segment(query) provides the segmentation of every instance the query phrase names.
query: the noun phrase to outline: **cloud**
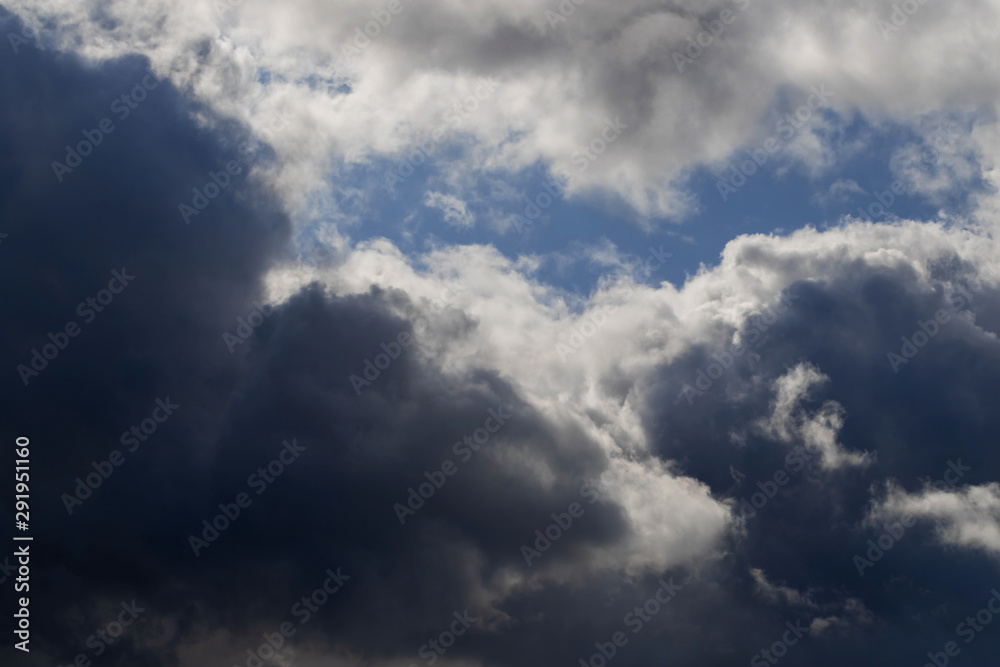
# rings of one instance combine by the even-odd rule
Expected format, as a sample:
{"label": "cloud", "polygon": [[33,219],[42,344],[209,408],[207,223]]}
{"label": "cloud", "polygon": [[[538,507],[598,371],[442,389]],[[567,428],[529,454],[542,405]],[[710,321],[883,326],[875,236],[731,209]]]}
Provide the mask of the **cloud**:
{"label": "cloud", "polygon": [[981,550],[993,556],[1000,556],[1000,484],[990,483],[981,485],[972,485],[953,490],[940,490],[927,488],[920,492],[911,493],[889,483],[885,494],[872,509],[868,518],[870,522],[896,520],[907,516],[933,523],[936,538],[942,545]]}
{"label": "cloud", "polygon": [[469,228],[475,225],[475,215],[469,211],[465,202],[452,195],[439,192],[427,192],[424,199],[424,205],[441,211],[446,222],[457,227]]}
{"label": "cloud", "polygon": [[754,568],[749,571],[756,587],[756,593],[770,604],[791,608],[796,612],[814,616],[808,625],[810,635],[814,638],[834,634],[848,634],[857,627],[872,624],[876,618],[860,599],[852,597],[844,599],[834,599],[819,603],[813,598],[817,591],[801,592],[793,588],[772,584],[762,570]]}
{"label": "cloud", "polygon": [[802,593],[792,588],[785,586],[776,585],[769,581],[763,571],[757,568],[753,568],[749,571],[756,585],[757,593],[767,600],[774,603],[781,602],[794,606],[813,608],[817,606],[808,592]]}
{"label": "cloud", "polygon": [[776,397],[772,403],[772,414],[767,418],[756,423],[765,436],[785,443],[802,442],[807,449],[819,451],[822,466],[833,469],[843,466],[866,466],[872,462],[872,453],[846,452],[837,441],[837,435],[844,423],[844,409],[837,401],[826,401],[817,413],[810,415],[803,413],[800,403],[807,398],[811,387],[830,379],[810,364],[802,363],[793,368],[786,374],[775,381],[774,386]]}
{"label": "cloud", "polygon": [[[957,37],[967,22],[945,5],[925,5],[892,46],[881,46],[875,21],[883,5],[865,4],[833,15],[818,3],[790,10],[754,4],[682,74],[669,57],[728,5],[583,4],[567,21],[550,26],[541,2],[408,5],[351,62],[339,60],[374,8],[363,3],[276,5],[246,1],[219,16],[211,4],[62,6],[57,29],[38,24],[40,35],[84,59],[29,45],[0,57],[1,199],[12,214],[0,252],[3,302],[5,441],[27,432],[42,452],[31,492],[38,523],[36,662],[50,664],[81,652],[121,599],[142,599],[148,618],[104,656],[109,664],[239,664],[285,621],[298,624],[279,663],[409,665],[466,610],[478,620],[439,657],[440,664],[547,665],[587,658],[620,631],[629,633],[616,664],[728,665],[749,659],[802,614],[811,629],[796,658],[817,667],[899,659],[912,637],[944,638],[957,605],[979,603],[981,582],[996,574],[997,453],[982,445],[999,427],[993,406],[1000,369],[1000,271],[995,236],[948,222],[844,223],[827,228],[733,238],[718,260],[676,285],[640,274],[618,246],[588,238],[566,251],[566,259],[619,268],[583,294],[545,280],[538,268],[554,256],[504,254],[491,245],[433,243],[409,255],[384,237],[355,244],[326,227],[320,236],[332,250],[323,261],[298,261],[296,217],[314,205],[341,223],[351,215],[308,199],[318,187],[364,190],[341,175],[406,151],[498,68],[503,86],[455,127],[455,173],[474,163],[497,173],[542,161],[575,192],[609,189],[647,214],[677,212],[692,204],[679,182],[694,164],[716,164],[757,134],[778,88],[793,83],[791,99],[827,74],[838,114],[859,106],[894,123],[947,98],[972,110],[989,104],[991,82],[974,89],[954,71],[989,36],[975,25],[967,46]],[[861,581],[850,560],[867,541],[870,487],[897,479],[874,515],[911,511],[933,526],[938,542],[963,547],[952,568],[939,568],[940,545],[907,538]],[[77,304],[106,287],[111,270],[126,269],[137,278],[25,386],[16,369],[77,315]],[[167,78],[60,183],[51,166],[144,77],[150,64]],[[165,394],[181,407],[107,477],[104,464]],[[886,359],[919,325],[947,306],[961,311],[897,374]],[[573,172],[573,152],[619,115],[630,127],[584,171]],[[911,490],[954,454],[975,463],[960,491]],[[475,200],[443,178],[426,202],[471,225]],[[321,585],[332,567],[351,577],[305,624],[292,611]],[[306,449],[257,496],[249,479],[266,473],[287,439]],[[684,584],[676,598],[632,631],[664,579]],[[295,113],[250,156],[245,149],[266,116]],[[219,193],[186,224],[178,208],[215,182]],[[806,136],[798,160],[823,166],[830,146]],[[63,500],[95,473],[102,479],[71,515]],[[922,54],[919,39],[954,46],[952,64]],[[208,538],[218,515],[229,521],[197,556],[189,538]],[[223,187],[214,178],[234,159],[246,166]],[[702,375],[712,380],[692,402],[682,396]],[[955,297],[974,278],[983,287],[957,307]],[[768,501],[747,517],[741,502],[756,493]],[[992,145],[989,126],[976,126],[974,146]],[[483,438],[497,410],[511,416]],[[922,86],[904,57],[920,57]],[[253,501],[228,520],[241,492]],[[838,50],[839,42],[856,33],[857,50]],[[49,9],[16,4],[26,17]],[[526,544],[542,555],[526,564]]]}
{"label": "cloud", "polygon": [[[786,7],[754,2],[673,2],[590,3],[553,22],[551,3],[541,0],[468,4],[400,2],[396,13],[356,0],[331,5],[305,0],[280,5],[250,0],[229,6],[191,0],[154,4],[112,0],[93,13],[86,4],[13,2],[7,6],[39,29],[44,41],[97,61],[137,52],[150,57],[155,70],[223,117],[237,119],[260,131],[279,113],[290,115],[290,128],[272,142],[279,159],[268,177],[295,212],[356,168],[373,170],[369,197],[380,191],[383,169],[429,141],[435,155],[454,144],[461,153],[436,166],[449,177],[466,172],[516,173],[540,162],[565,183],[568,196],[601,193],[626,201],[641,218],[686,216],[699,207],[688,180],[696,168],[724,168],[735,154],[774,133],[775,122],[807,101],[814,86],[826,86],[833,96],[818,126],[800,132],[786,160],[819,174],[832,165],[833,136],[858,112],[875,125],[898,124],[933,142],[935,128],[925,127],[925,118],[949,114],[982,119],[983,124],[962,159],[944,164],[930,187],[938,189],[965,182],[976,173],[989,176],[988,136],[996,118],[997,78],[983,75],[980,55],[993,39],[983,28],[998,10],[992,1],[969,0],[958,6],[925,6],[887,39],[878,26],[892,11],[873,0],[834,12],[821,0]],[[485,77],[495,77],[500,89],[471,110],[462,106]],[[613,144],[602,140],[608,118],[629,126]],[[951,54],[947,60],[934,56],[938,47]],[[723,26],[714,38],[704,26]],[[721,23],[721,12],[730,11],[731,23]]]}
{"label": "cloud", "polygon": [[866,194],[866,192],[854,179],[839,179],[832,183],[826,193],[818,193],[813,196],[812,201],[823,204],[845,201],[855,194]]}

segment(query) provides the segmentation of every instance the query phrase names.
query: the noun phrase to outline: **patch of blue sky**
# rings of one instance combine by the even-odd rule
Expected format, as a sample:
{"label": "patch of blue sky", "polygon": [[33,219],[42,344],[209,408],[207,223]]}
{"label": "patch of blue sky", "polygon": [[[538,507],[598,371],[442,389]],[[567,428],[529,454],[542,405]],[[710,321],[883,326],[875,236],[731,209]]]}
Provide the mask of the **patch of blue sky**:
{"label": "patch of blue sky", "polygon": [[[356,180],[361,192],[376,190],[358,210],[364,210],[362,223],[344,230],[354,242],[384,236],[410,255],[453,244],[490,244],[511,259],[530,254],[541,259],[536,278],[581,296],[592,292],[601,276],[616,271],[607,249],[612,243],[626,263],[647,257],[652,249],[673,255],[667,263],[642,280],[653,285],[665,280],[679,286],[702,266],[716,266],[726,243],[743,234],[786,234],[808,225],[820,228],[839,223],[845,215],[861,217],[860,210],[873,210],[876,223],[901,218],[934,220],[941,209],[959,216],[968,209],[970,196],[986,187],[981,181],[959,183],[934,198],[918,191],[895,195],[884,214],[870,207],[888,192],[899,175],[892,171],[892,158],[901,150],[922,143],[913,132],[894,125],[874,126],[859,117],[838,124],[821,123],[823,144],[829,152],[822,170],[810,170],[788,150],[778,150],[723,201],[718,184],[724,169],[697,168],[686,184],[699,201],[698,210],[681,222],[655,219],[643,225],[624,202],[598,194],[564,198],[558,189],[544,184],[550,180],[544,164],[513,174],[482,174],[457,189],[449,185],[449,161],[462,153],[460,145],[444,145],[403,180],[388,188],[383,181],[386,171],[398,169],[399,161],[377,160],[364,169],[347,172],[349,180]],[[461,203],[463,217],[428,203],[428,193],[441,193]],[[913,165],[931,177],[943,168],[941,159],[928,159]],[[732,167],[752,159],[746,148],[732,155],[728,163]],[[529,202],[537,202],[528,225]],[[947,146],[937,156],[947,157]],[[747,149],[759,148],[753,141]]]}

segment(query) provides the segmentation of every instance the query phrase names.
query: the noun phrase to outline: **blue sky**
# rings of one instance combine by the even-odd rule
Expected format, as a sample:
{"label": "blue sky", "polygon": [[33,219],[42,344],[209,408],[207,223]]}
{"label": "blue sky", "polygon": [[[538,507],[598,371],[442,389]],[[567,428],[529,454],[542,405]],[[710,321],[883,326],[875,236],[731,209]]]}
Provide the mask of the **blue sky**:
{"label": "blue sky", "polygon": [[[5,418],[0,425],[6,469],[30,459],[29,488],[2,487],[0,515],[31,537],[30,595],[30,625],[0,641],[0,664],[296,667],[786,666],[996,664],[1000,506],[997,397],[1000,393],[1000,72],[995,54],[999,0],[932,1],[578,0],[352,0],[0,2],[0,266]],[[142,99],[113,130],[96,130],[125,95]],[[13,561],[0,552],[0,586],[12,585]]]}
{"label": "blue sky", "polygon": [[[706,166],[691,170],[684,187],[698,201],[696,211],[681,218],[636,219],[634,211],[618,198],[601,192],[573,196],[561,191],[544,164],[513,175],[488,176],[473,186],[475,202],[468,207],[478,220],[468,227],[449,223],[441,210],[424,205],[425,192],[441,187],[441,164],[447,164],[449,151],[433,156],[401,184],[377,193],[377,203],[364,225],[350,231],[356,241],[385,236],[406,253],[421,254],[432,246],[456,244],[490,244],[513,260],[523,254],[575,259],[571,262],[549,261],[539,273],[541,281],[587,296],[594,288],[599,277],[609,269],[586,257],[583,249],[610,242],[625,256],[646,256],[651,246],[674,255],[649,281],[666,280],[679,287],[702,266],[715,267],[726,244],[742,234],[787,234],[806,226],[823,229],[840,223],[848,216],[882,222],[904,219],[937,219],[939,211],[953,217],[967,214],[972,196],[987,189],[982,178],[956,183],[945,192],[923,193],[916,189],[894,197],[889,209],[871,208],[899,177],[891,168],[894,153],[917,145],[927,159],[916,167],[930,176],[945,169],[938,162],[940,152],[903,124],[875,127],[860,116],[848,121],[829,115],[834,130],[808,125],[801,131],[831,136],[833,162],[817,174],[781,148],[738,188],[722,195],[719,171]],[[542,204],[551,192],[561,192],[532,224],[519,229],[508,216],[524,215],[530,200],[542,195]],[[729,165],[745,165],[749,150],[760,148],[770,133],[736,153]],[[367,171],[376,175],[399,164],[385,161]],[[851,181],[857,186],[831,193],[832,185]],[[836,145],[863,144],[850,151],[837,151]],[[959,153],[958,144],[943,147],[944,152]],[[722,169],[722,176],[732,178],[729,166]],[[490,224],[491,217],[504,221]]]}

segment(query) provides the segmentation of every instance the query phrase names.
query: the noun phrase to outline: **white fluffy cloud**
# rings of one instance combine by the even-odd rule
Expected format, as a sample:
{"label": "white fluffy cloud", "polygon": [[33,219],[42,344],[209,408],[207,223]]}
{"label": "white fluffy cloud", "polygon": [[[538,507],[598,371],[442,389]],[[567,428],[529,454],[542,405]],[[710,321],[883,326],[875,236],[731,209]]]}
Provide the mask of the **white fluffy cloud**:
{"label": "white fluffy cloud", "polygon": [[808,414],[800,405],[809,395],[811,388],[830,379],[809,363],[800,363],[774,382],[774,388],[776,396],[772,404],[772,415],[757,422],[757,428],[767,436],[784,443],[793,444],[801,443],[807,448],[819,453],[821,463],[824,468],[833,469],[846,466],[865,466],[873,462],[870,453],[847,452],[837,440],[837,435],[844,422],[844,412],[842,406],[835,401],[826,401],[814,414]]}
{"label": "white fluffy cloud", "polygon": [[1000,557],[1000,484],[995,483],[967,486],[952,490],[927,489],[912,493],[890,483],[885,497],[875,505],[867,519],[871,522],[895,520],[905,517],[912,517],[932,523],[938,540],[945,545],[981,550],[995,557]]}
{"label": "white fluffy cloud", "polygon": [[440,210],[446,222],[456,227],[467,228],[473,226],[475,222],[475,215],[469,211],[465,202],[450,194],[434,191],[426,193],[424,201],[425,206]]}
{"label": "white fluffy cloud", "polygon": [[[546,0],[372,3],[352,0],[333,4],[304,0],[279,5],[262,0],[153,2],[56,3],[39,0],[7,3],[50,41],[96,61],[135,52],[149,55],[156,70],[222,115],[238,118],[259,130],[279,111],[293,118],[290,128],[273,139],[282,165],[272,176],[295,213],[304,214],[306,198],[320,196],[352,166],[401,156],[443,127],[446,140],[462,140],[466,158],[448,161],[445,171],[516,172],[540,161],[565,182],[568,194],[600,190],[626,199],[640,216],[682,216],[698,205],[684,185],[691,168],[701,166],[724,170],[736,151],[772,133],[775,119],[806,101],[813,86],[825,86],[834,96],[825,103],[834,124],[860,110],[873,124],[904,123],[929,141],[947,118],[977,119],[978,129],[937,173],[940,182],[919,184],[933,190],[980,172],[993,179],[999,75],[992,53],[1000,4],[996,0],[914,3],[916,13],[895,17],[900,28],[888,32],[878,22],[892,21],[893,3],[867,0],[846,6],[827,0],[778,5],[757,0],[583,2],[564,20],[553,19],[558,4]],[[829,137],[803,132],[788,149],[788,157],[813,172],[831,164]],[[488,75],[501,87],[475,109],[453,122],[456,107]],[[599,139],[607,119],[620,118],[628,127],[604,150]],[[604,153],[591,162],[580,150],[592,143]],[[710,40],[705,25],[722,32]]]}
{"label": "white fluffy cloud", "polygon": [[[803,229],[786,237],[744,236],[729,242],[719,266],[701,271],[679,289],[668,283],[657,286],[635,284],[629,276],[605,280],[591,296],[583,301],[535,279],[532,259],[509,260],[492,248],[480,246],[446,247],[417,258],[407,258],[386,240],[359,246],[341,266],[323,270],[289,265],[269,275],[270,297],[279,302],[316,279],[335,295],[365,294],[372,286],[405,292],[410,304],[400,303],[398,315],[417,323],[424,360],[460,381],[477,368],[495,371],[553,423],[583,434],[602,448],[610,462],[600,481],[609,499],[622,509],[632,530],[629,538],[591,552],[583,562],[586,569],[642,573],[713,555],[731,522],[730,507],[695,479],[688,478],[654,456],[642,416],[659,368],[680,358],[698,344],[727,350],[738,338],[739,324],[775,301],[785,289],[798,282],[832,283],[865,271],[914,276],[908,289],[930,293],[942,288],[942,279],[933,275],[932,266],[956,255],[966,260],[987,284],[996,284],[999,268],[994,240],[961,229],[911,222],[883,225],[856,222],[825,231]],[[836,401],[826,401],[817,409],[806,409],[803,404],[826,380],[820,369],[803,362],[781,373],[773,386],[770,413],[732,427],[793,446],[803,445],[819,452],[822,469],[863,471],[874,460],[869,453],[846,449],[837,438],[847,416]],[[544,461],[527,453],[506,463],[543,486],[555,476]],[[562,579],[578,573],[543,569],[531,576]],[[994,334],[964,320],[971,336],[993,340]],[[571,346],[572,354],[560,354],[558,346],[569,344],[574,330],[588,333]],[[508,585],[522,580],[512,573]]]}

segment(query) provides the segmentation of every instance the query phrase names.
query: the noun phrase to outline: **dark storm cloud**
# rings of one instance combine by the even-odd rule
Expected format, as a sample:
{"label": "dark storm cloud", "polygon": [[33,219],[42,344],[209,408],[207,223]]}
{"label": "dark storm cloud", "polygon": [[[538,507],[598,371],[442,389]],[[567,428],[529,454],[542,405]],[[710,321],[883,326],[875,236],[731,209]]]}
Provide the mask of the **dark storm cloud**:
{"label": "dark storm cloud", "polygon": [[[784,470],[790,480],[728,539],[721,558],[691,567],[623,580],[620,572],[590,573],[563,584],[543,576],[509,592],[498,579],[506,572],[583,573],[593,549],[622,542],[630,531],[622,507],[599,499],[529,568],[519,548],[581,496],[580,486],[609,466],[604,452],[584,430],[558,425],[516,392],[511,380],[486,369],[444,373],[422,352],[420,332],[395,313],[417,313],[407,293],[375,289],[353,297],[333,297],[315,284],[253,320],[265,272],[283,251],[291,230],[279,204],[247,169],[269,155],[246,156],[243,128],[217,120],[202,128],[191,119],[198,108],[164,81],[151,87],[145,60],[128,58],[93,69],[30,44],[0,52],[0,232],[0,272],[4,285],[4,443],[23,433],[31,438],[36,577],[32,589],[37,664],[73,659],[121,601],[137,600],[148,610],[101,664],[170,665],[186,650],[197,665],[208,660],[205,644],[220,629],[235,637],[219,664],[243,664],[262,632],[299,619],[294,606],[339,568],[348,578],[294,638],[297,644],[344,644],[368,657],[426,662],[419,649],[467,609],[480,620],[445,655],[493,664],[579,664],[623,632],[629,643],[614,649],[613,665],[742,665],[786,635],[788,624],[823,619],[830,626],[788,647],[787,665],[916,664],[951,638],[956,621],[980,608],[996,585],[995,564],[978,554],[948,550],[925,525],[913,528],[862,577],[853,560],[881,530],[862,526],[874,488],[890,477],[911,491],[944,474],[953,459],[970,466],[961,483],[989,482],[998,462],[991,444],[998,427],[985,398],[998,395],[996,342],[956,316],[896,374],[885,356],[949,302],[943,289],[919,289],[914,274],[859,264],[834,282],[798,282],[788,290],[797,297],[756,344],[694,401],[677,400],[684,386],[711,364],[713,349],[698,348],[662,369],[645,421],[660,456],[738,505]],[[871,465],[823,469],[817,459],[792,471],[785,461],[792,444],[775,443],[753,424],[771,413],[772,383],[805,361],[828,376],[801,404],[808,415],[837,400],[846,418],[837,438],[847,451],[877,453]],[[108,117],[116,127],[69,174],[52,168]],[[66,498],[117,449],[125,460],[68,512]],[[985,331],[998,329],[998,294],[984,289],[967,305]],[[437,345],[457,344],[478,333],[475,318],[451,311]],[[49,333],[66,345],[25,383],[17,368],[50,343]],[[219,194],[187,223],[177,207],[204,192],[214,173]],[[972,279],[970,265],[947,256],[933,268],[936,280]],[[543,463],[552,478],[545,488],[503,461]],[[351,381],[384,353],[395,357],[363,386]],[[77,308],[106,289],[111,299],[90,317]],[[669,603],[650,604],[666,580],[681,586]],[[509,413],[474,453],[468,440]],[[135,426],[144,438],[129,452],[119,436]],[[124,119],[111,107],[123,94],[137,104]],[[991,640],[981,640],[962,655],[988,657]],[[112,295],[113,272],[136,276]],[[234,160],[243,166],[222,185],[219,174]],[[207,528],[224,510],[234,513],[214,534]],[[439,485],[420,503],[409,490]],[[244,337],[238,317],[256,326]],[[5,18],[0,32],[21,30]],[[524,53],[540,47],[524,36]],[[79,334],[59,338],[72,322]],[[228,345],[224,333],[246,341]]]}
{"label": "dark storm cloud", "polygon": [[[141,597],[166,578],[144,545],[142,532],[168,533],[173,518],[143,496],[157,494],[168,504],[185,495],[186,479],[205,464],[197,452],[211,452],[215,433],[224,422],[227,395],[241,375],[239,361],[226,353],[219,336],[259,293],[257,280],[274,248],[287,236],[287,221],[267,196],[237,182],[217,197],[195,225],[185,226],[176,208],[209,174],[237,156],[188,120],[190,107],[167,82],[141,88],[148,95],[136,105],[135,87],[153,83],[142,59],[130,58],[89,70],[69,58],[21,44],[19,50],[0,49],[2,163],[0,167],[0,197],[6,241],[0,269],[10,289],[4,290],[4,402],[12,419],[4,422],[5,439],[24,433],[33,439],[33,510],[38,534],[36,566],[46,573],[33,580],[38,642],[58,649],[55,656],[70,658],[83,648],[84,637],[62,632],[69,610],[92,612],[81,625],[89,635],[103,619],[92,613],[96,596],[126,599]],[[181,408],[141,447],[70,517],[59,497],[74,490],[74,478],[93,472],[91,461],[104,461],[119,444],[119,433],[149,417],[160,397],[181,404]],[[162,455],[159,482],[137,498],[124,493]],[[51,162],[65,162],[68,146],[85,154],[70,173],[56,174]],[[45,361],[36,357],[32,375],[16,368],[32,368],[32,352],[53,344]],[[5,19],[2,33],[21,32],[17,22]],[[138,524],[130,525],[119,512],[135,511]]]}
{"label": "dark storm cloud", "polygon": [[[886,529],[862,526],[875,491],[889,478],[915,493],[927,482],[950,479],[960,485],[990,482],[1000,461],[992,446],[999,423],[983,401],[997,395],[1000,357],[994,338],[958,315],[960,309],[974,313],[976,325],[988,332],[997,331],[998,295],[994,290],[969,288],[978,284],[969,266],[946,254],[931,273],[937,281],[932,292],[919,286],[913,273],[860,265],[836,281],[796,283],[787,290],[799,298],[768,327],[761,342],[742,355],[701,395],[686,399],[681,388],[729,350],[700,348],[665,368],[647,419],[664,457],[677,459],[685,472],[709,483],[715,493],[736,502],[736,516],[746,516],[746,533],[733,536],[725,569],[738,574],[726,588],[729,600],[720,604],[727,627],[744,628],[729,634],[727,640],[755,653],[780,638],[783,621],[844,616],[835,603],[857,597],[875,616],[866,623],[857,617],[839,630],[835,627],[789,649],[788,664],[833,665],[855,663],[918,664],[954,637],[956,624],[983,607],[997,581],[995,562],[980,553],[956,550],[938,543],[930,526],[917,524],[887,543],[893,545],[861,572],[853,556],[864,556]],[[764,390],[802,361],[811,363],[830,380],[813,388],[803,405],[809,414],[831,399],[843,406],[845,420],[837,438],[846,450],[877,454],[871,466],[823,470],[814,452],[811,462],[792,452],[796,445],[776,443],[749,426],[770,414],[774,393]],[[786,586],[827,601],[828,609],[763,602],[754,593],[747,571],[757,567]],[[942,309],[951,317],[896,374],[887,358]],[[754,607],[766,610],[768,622],[751,629],[740,620],[741,614]],[[962,656],[988,658],[995,643],[983,641],[963,647]],[[729,664],[720,651],[705,647],[700,658],[683,664]],[[776,492],[761,508],[740,509],[757,492],[759,501]],[[967,469],[960,478],[949,472],[959,460]],[[758,327],[762,320],[754,318],[745,327]],[[745,441],[731,438],[733,432],[746,435]],[[773,483],[780,470],[784,485]]]}
{"label": "dark storm cloud", "polygon": [[[231,353],[224,340],[261,300],[260,278],[288,237],[288,223],[265,191],[243,172],[187,225],[177,209],[231,160],[241,160],[237,126],[200,130],[191,119],[192,107],[169,83],[161,83],[120,122],[109,109],[148,74],[145,61],[130,58],[91,70],[70,58],[28,47],[0,56],[3,163],[0,190],[7,233],[0,270],[5,281],[3,343],[8,353],[2,393],[11,418],[4,425],[7,440],[24,433],[32,439],[37,568],[32,600],[38,613],[34,647],[61,661],[85,651],[86,636],[106,623],[99,601],[139,599],[152,619],[171,619],[179,629],[158,647],[141,649],[137,630],[101,659],[107,664],[170,664],[170,651],[209,628],[240,629],[287,620],[292,603],[321,584],[326,568],[341,568],[351,579],[308,632],[346,641],[375,655],[408,654],[446,627],[452,613],[475,606],[468,592],[480,577],[523,560],[518,547],[579,496],[578,485],[604,467],[604,456],[580,434],[554,430],[493,373],[475,372],[465,379],[444,378],[420,360],[418,345],[406,350],[359,397],[348,378],[411,325],[388,314],[390,305],[407,304],[403,294],[377,292],[361,297],[334,300],[310,288],[273,312]],[[546,560],[555,566],[582,545],[609,542],[624,532],[617,509],[599,501],[584,524],[563,538]],[[488,451],[503,448],[510,457],[528,450],[560,473],[551,491],[494,470]],[[393,508],[448,460],[461,464],[459,472],[402,527]],[[60,182],[51,167],[107,116],[116,126]],[[242,492],[252,503],[196,556],[189,540]],[[511,414],[475,459],[463,461],[455,444],[482,427],[491,411]],[[305,449],[263,488],[249,476],[280,457],[285,440]],[[24,382],[16,366],[31,367],[33,351],[51,343],[65,346]],[[115,270],[128,284],[113,283],[111,300],[77,310],[77,305],[107,289]],[[78,486],[99,469],[112,472],[94,490]],[[468,565],[469,554],[479,554],[484,575]],[[470,651],[481,641],[469,637],[454,654]],[[116,468],[106,466],[113,449],[125,460]],[[80,328],[74,337],[60,337],[70,321]]]}

